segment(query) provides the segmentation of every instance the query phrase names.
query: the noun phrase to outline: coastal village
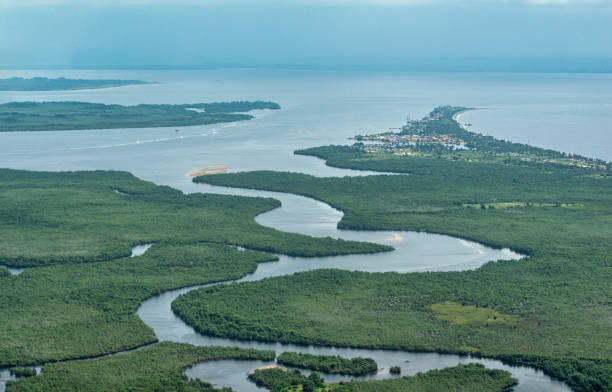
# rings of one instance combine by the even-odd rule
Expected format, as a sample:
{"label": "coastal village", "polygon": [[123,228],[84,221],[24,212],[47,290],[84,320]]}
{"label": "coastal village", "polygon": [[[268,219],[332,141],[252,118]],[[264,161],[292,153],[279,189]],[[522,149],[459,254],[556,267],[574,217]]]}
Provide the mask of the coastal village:
{"label": "coastal village", "polygon": [[[373,143],[364,144],[364,150],[368,152],[381,152],[379,151],[390,152],[399,155],[404,155],[408,152],[412,151],[414,146],[421,144],[435,144],[445,146],[449,148],[460,149],[465,149],[465,143],[460,139],[451,137],[447,135],[432,136],[428,136],[416,134],[412,134],[394,133],[393,132],[369,135],[360,135],[353,138],[361,142],[375,142]],[[376,144],[377,142],[382,144]]]}
{"label": "coastal village", "polygon": [[367,152],[383,152],[392,153],[396,155],[411,155],[416,154],[417,147],[425,145],[433,145],[442,146],[450,150],[461,149],[465,149],[465,143],[462,139],[442,133],[426,133],[427,126],[431,121],[440,120],[444,117],[444,112],[432,112],[430,115],[420,120],[412,120],[408,117],[406,125],[402,127],[400,132],[386,132],[374,134],[357,135],[353,139],[363,143],[363,149]]}
{"label": "coastal village", "polygon": [[[573,154],[560,153],[524,145],[502,141],[494,145],[491,142],[494,138],[471,131],[466,127],[472,124],[463,124],[458,121],[457,117],[467,109],[453,111],[451,107],[442,107],[420,120],[411,120],[409,116],[406,124],[396,132],[390,130],[385,132],[359,135],[352,138],[358,142],[353,145],[367,153],[383,153],[401,156],[432,156],[445,157],[455,160],[479,161],[495,159],[511,160],[524,163],[538,163],[569,167],[574,167],[606,172],[612,172],[612,163],[598,159],[593,159]],[[453,132],[445,131],[450,125]],[[463,138],[457,135],[464,134]]]}

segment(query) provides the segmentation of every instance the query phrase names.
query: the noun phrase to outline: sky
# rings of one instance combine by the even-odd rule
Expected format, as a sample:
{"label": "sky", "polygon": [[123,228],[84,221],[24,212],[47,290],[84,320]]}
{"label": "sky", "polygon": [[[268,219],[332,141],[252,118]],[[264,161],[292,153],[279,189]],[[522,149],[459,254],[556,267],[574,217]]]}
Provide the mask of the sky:
{"label": "sky", "polygon": [[193,68],[215,66],[249,66],[327,68],[374,68],[419,70],[513,71],[579,71],[612,72],[612,0],[188,0],[0,0],[0,68]]}

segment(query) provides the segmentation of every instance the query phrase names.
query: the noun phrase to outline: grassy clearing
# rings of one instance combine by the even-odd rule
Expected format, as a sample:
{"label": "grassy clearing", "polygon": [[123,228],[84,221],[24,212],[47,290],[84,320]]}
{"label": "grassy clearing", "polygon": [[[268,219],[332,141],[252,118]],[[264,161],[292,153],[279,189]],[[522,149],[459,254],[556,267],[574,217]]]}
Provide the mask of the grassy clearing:
{"label": "grassy clearing", "polygon": [[526,322],[526,321],[517,316],[505,314],[499,312],[493,309],[477,307],[469,305],[463,305],[452,302],[431,304],[429,307],[434,313],[436,318],[450,322],[454,324],[461,325],[488,327],[519,327]]}

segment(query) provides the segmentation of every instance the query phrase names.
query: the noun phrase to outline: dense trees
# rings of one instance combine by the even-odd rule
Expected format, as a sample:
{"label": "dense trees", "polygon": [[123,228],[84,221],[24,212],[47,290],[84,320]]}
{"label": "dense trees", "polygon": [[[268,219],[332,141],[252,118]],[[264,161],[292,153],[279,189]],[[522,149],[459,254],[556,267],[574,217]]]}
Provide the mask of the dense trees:
{"label": "dense trees", "polygon": [[532,355],[505,355],[500,358],[510,364],[521,366],[530,366],[540,368],[544,370],[546,374],[557,378],[563,380],[575,390],[584,391],[609,391],[612,387],[611,374],[612,376],[612,360],[608,358],[593,359],[574,357],[563,357],[557,358]]}
{"label": "dense trees", "polygon": [[389,371],[390,371],[391,374],[401,374],[401,367],[399,366],[391,366]]}
{"label": "dense trees", "polygon": [[358,357],[349,359],[338,356],[324,355],[315,355],[304,353],[284,352],[277,358],[277,362],[284,365],[320,371],[331,374],[337,373],[337,374],[360,375],[376,371],[377,369],[377,363],[371,358],[366,358]]}
{"label": "dense trees", "polygon": [[35,369],[30,367],[13,367],[9,370],[11,375],[13,375],[17,377],[31,377],[36,375],[37,373]]}
{"label": "dense trees", "polygon": [[214,244],[171,245],[158,242],[142,256],[96,263],[64,264],[45,267],[29,268],[19,275],[5,278],[0,283],[0,315],[2,322],[0,333],[0,365],[33,364],[57,360],[80,358],[120,351],[156,341],[155,333],[134,314],[144,299],[168,289],[209,282],[238,278],[255,270],[257,263],[272,260],[275,256],[249,251],[240,251],[232,247]]}
{"label": "dense trees", "polygon": [[0,132],[71,130],[158,127],[201,125],[248,120],[254,116],[241,113],[257,109],[280,109],[279,105],[272,102],[255,101],[255,102],[240,101],[224,103],[203,103],[176,105],[166,104],[153,105],[149,104],[142,104],[134,106],[108,105],[96,103],[78,102],[15,102],[0,104]]}
{"label": "dense trees", "polygon": [[89,391],[93,392],[112,391],[159,391],[210,392],[219,390],[207,383],[199,380],[189,380],[181,371],[186,368],[199,362],[218,359],[257,359],[269,361],[274,359],[275,353],[271,351],[263,351],[230,347],[197,347],[186,344],[164,342],[154,346],[121,355],[106,357],[90,361],[71,361],[44,365],[42,375],[7,383],[7,392],[62,391],[66,392]]}
{"label": "dense trees", "polygon": [[346,383],[333,384],[324,382],[316,372],[307,377],[301,374],[298,370],[288,371],[278,368],[259,369],[249,375],[249,379],[259,386],[265,387],[272,392],[308,391],[361,392],[377,391],[398,392],[448,392],[453,391],[472,392],[503,392],[516,383],[508,372],[499,370],[489,370],[478,364],[468,364],[455,367],[429,371],[412,376],[380,381],[353,381]]}
{"label": "dense trees", "polygon": [[434,370],[423,373],[419,373],[414,376],[408,376],[380,381],[353,381],[338,388],[338,392],[373,392],[382,390],[392,392],[408,391],[413,392],[437,392],[456,391],[467,392],[471,391],[480,392],[506,391],[516,384],[516,379],[512,378],[509,372],[498,370],[487,369],[483,366],[478,364],[467,364],[438,370]]}
{"label": "dense trees", "polygon": [[48,173],[0,169],[0,236],[0,264],[18,267],[64,263],[103,261],[130,255],[131,247],[137,244],[162,242],[183,243],[210,242],[239,245],[252,249],[301,256],[314,256],[373,252],[390,249],[381,245],[312,237],[282,232],[258,225],[253,218],[257,214],[279,206],[279,201],[272,199],[238,197],[208,194],[184,195],[181,191],[139,180],[127,173],[98,171],[94,172]]}
{"label": "dense trees", "polygon": [[248,375],[249,380],[255,383],[257,386],[266,388],[273,392],[284,392],[299,387],[303,388],[305,384],[310,384],[307,379],[299,370],[289,371],[279,368],[267,368],[265,369],[258,369]]}
{"label": "dense trees", "polygon": [[[250,251],[239,251],[226,243],[290,254],[337,254],[379,249],[377,245],[317,238],[281,232],[258,225],[253,219],[254,215],[279,205],[278,201],[271,199],[194,194],[189,196],[169,187],[156,186],[125,173],[97,171],[93,172],[54,173],[0,170],[0,262],[17,266],[36,266],[12,277],[4,267],[0,268],[0,365],[28,364],[98,355],[118,351],[156,341],[155,334],[134,314],[141,301],[164,290],[209,282],[239,278],[254,270],[259,262],[274,260],[276,256]],[[131,246],[144,243],[155,243],[142,257],[129,258]]]}

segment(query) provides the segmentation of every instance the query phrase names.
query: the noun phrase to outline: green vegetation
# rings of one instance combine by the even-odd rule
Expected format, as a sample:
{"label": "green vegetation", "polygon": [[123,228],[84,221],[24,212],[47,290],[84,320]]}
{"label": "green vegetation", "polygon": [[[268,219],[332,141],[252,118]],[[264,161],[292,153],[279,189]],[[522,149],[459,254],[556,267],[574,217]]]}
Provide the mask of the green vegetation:
{"label": "green vegetation", "polygon": [[429,307],[438,319],[445,320],[452,323],[462,325],[481,326],[490,327],[488,326],[510,327],[515,328],[524,326],[521,325],[528,322],[520,317],[501,313],[493,309],[464,305],[452,302],[433,304]]}
{"label": "green vegetation", "polygon": [[185,195],[177,190],[139,180],[127,173],[101,171],[64,173],[32,172],[0,169],[0,260],[0,264],[17,267],[67,263],[102,261],[129,256],[133,245],[148,243],[168,242],[173,244],[208,242],[239,245],[251,249],[300,256],[312,256],[381,251],[391,249],[379,245],[336,240],[329,238],[322,239],[281,232],[258,225],[253,218],[257,214],[279,206],[279,201],[272,199],[237,197],[208,194]]}
{"label": "green vegetation", "polygon": [[164,342],[151,347],[124,354],[102,358],[90,361],[74,361],[44,365],[42,375],[7,383],[7,392],[62,391],[89,391],[93,392],[110,391],[173,391],[196,392],[218,391],[212,385],[198,380],[190,380],[181,372],[186,368],[199,362],[222,359],[248,359],[273,360],[275,355],[273,351],[262,351],[232,347],[197,347],[185,344]]}
{"label": "green vegetation", "polygon": [[[98,172],[53,173],[0,170],[0,251],[3,263],[19,266],[43,266],[27,269],[16,277],[4,272],[0,277],[0,366],[23,365],[86,357],[124,350],[157,341],[154,334],[134,313],[144,299],[169,289],[210,282],[239,278],[255,270],[257,263],[277,259],[273,255],[250,251],[241,251],[227,244],[294,254],[334,254],[377,250],[370,244],[322,239],[284,233],[258,225],[252,217],[278,205],[278,201],[270,199],[195,194],[186,196],[180,191],[139,180],[126,173]],[[130,258],[130,246],[144,243],[156,243],[143,256]]]}
{"label": "green vegetation", "polygon": [[13,78],[0,79],[0,91],[49,91],[104,88],[117,87],[128,85],[147,84],[147,82],[136,80],[100,80],[78,79],[68,79],[63,77],[57,78],[36,77],[32,78],[12,77]]}
{"label": "green vegetation", "polygon": [[249,380],[253,382],[260,387],[264,387],[274,392],[285,392],[294,391],[315,392],[313,391],[321,392],[331,390],[331,384],[325,385],[324,381],[317,372],[313,372],[310,376],[306,377],[299,370],[289,371],[282,368],[274,367],[268,368],[258,369],[248,375]]}
{"label": "green vegetation", "polygon": [[390,371],[391,374],[401,374],[401,367],[399,366],[391,366],[389,371]]}
{"label": "green vegetation", "polygon": [[284,365],[320,371],[331,374],[363,375],[377,370],[377,364],[374,359],[358,357],[350,359],[344,358],[340,356],[326,355],[315,355],[304,353],[284,352],[277,358],[277,362]]}
{"label": "green vegetation", "polygon": [[65,264],[27,269],[20,275],[2,279],[0,287],[0,316],[3,321],[0,333],[0,364],[5,365],[42,363],[57,360],[83,358],[128,349],[157,341],[153,332],[135,313],[142,300],[168,289],[197,284],[237,278],[255,270],[257,263],[272,260],[274,256],[248,251],[240,251],[232,247],[214,244],[170,245],[158,243],[142,256],[97,263]]}
{"label": "green vegetation", "polygon": [[507,391],[518,381],[512,377],[509,372],[500,370],[488,369],[479,364],[468,364],[437,370],[433,370],[423,373],[419,373],[414,376],[408,376],[380,381],[352,381],[337,392],[358,392],[383,391],[437,392],[452,391],[462,392],[475,391],[482,392]]}
{"label": "green vegetation", "polygon": [[471,391],[486,392],[499,392],[504,391],[516,384],[516,380],[512,378],[509,372],[498,370],[490,370],[479,364],[470,364],[422,373],[416,374],[418,375],[378,381],[352,381],[348,383],[325,383],[318,375],[306,377],[298,371],[288,371],[278,368],[260,369],[249,375],[249,379],[259,385],[267,388],[273,392],[288,392],[311,391],[322,392],[326,391],[343,392],[368,392],[372,391],[399,392],[447,392],[456,391],[467,392]]}
{"label": "green vegetation", "polygon": [[[593,391],[612,390],[612,342],[610,338],[612,306],[609,287],[612,274],[612,176],[593,176],[594,170],[579,167],[505,160],[468,161],[386,153],[368,153],[358,148],[329,146],[299,152],[324,158],[329,165],[358,169],[410,173],[409,176],[387,175],[362,177],[320,178],[296,173],[258,172],[214,175],[198,179],[211,184],[298,193],[324,201],[346,213],[338,227],[349,229],[376,230],[411,230],[445,234],[477,241],[493,247],[508,247],[530,257],[519,261],[489,263],[475,271],[441,273],[383,274],[331,271],[316,271],[258,282],[196,291],[178,298],[172,308],[198,330],[214,335],[291,342],[464,353],[500,358],[515,364],[531,364],[565,381],[576,390]],[[469,208],[464,205],[500,205],[496,203],[525,203],[525,208]],[[487,322],[489,316],[501,318],[502,322]],[[439,317],[443,309],[451,321]],[[472,319],[470,323],[454,323],[460,319]],[[434,307],[451,302],[457,306]]]}
{"label": "green vegetation", "polygon": [[29,377],[36,376],[37,372],[34,368],[26,367],[14,367],[10,368],[10,374],[15,376],[18,377]]}
{"label": "green vegetation", "polygon": [[110,105],[82,102],[13,102],[0,105],[0,132],[75,130],[185,126],[200,125],[248,120],[254,117],[248,114],[240,113],[258,109],[281,109],[277,103],[257,101],[255,102],[202,103],[177,105],[165,104],[154,105],[144,104],[133,106]]}

